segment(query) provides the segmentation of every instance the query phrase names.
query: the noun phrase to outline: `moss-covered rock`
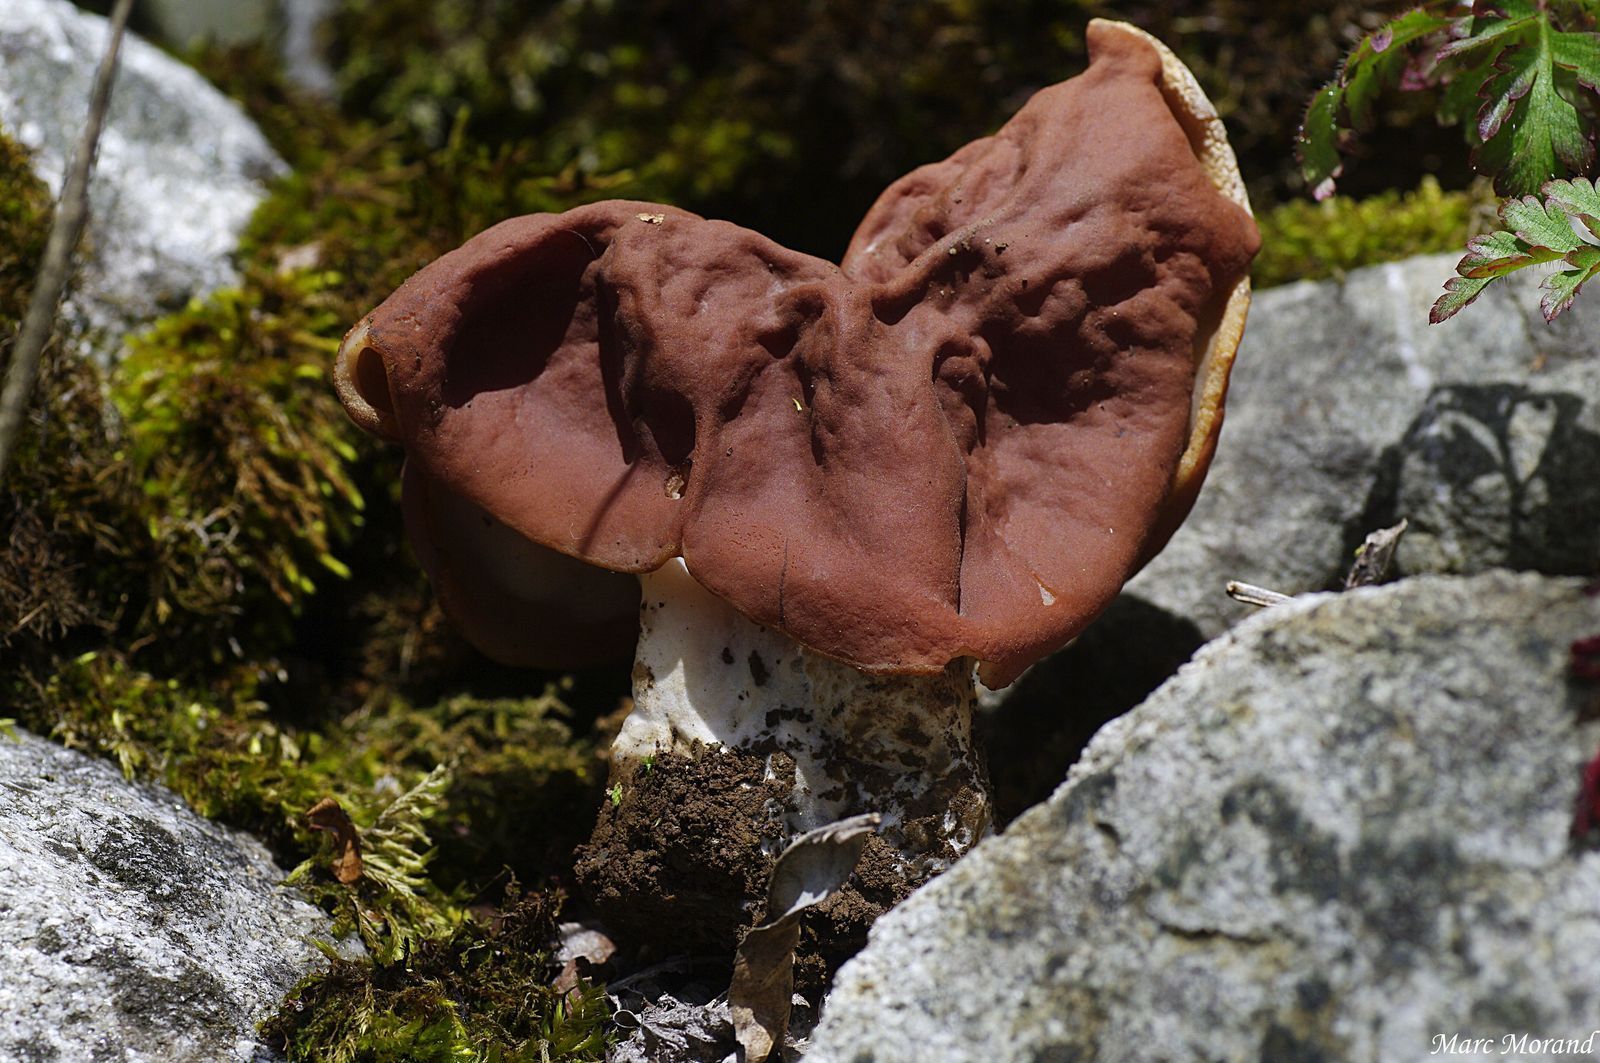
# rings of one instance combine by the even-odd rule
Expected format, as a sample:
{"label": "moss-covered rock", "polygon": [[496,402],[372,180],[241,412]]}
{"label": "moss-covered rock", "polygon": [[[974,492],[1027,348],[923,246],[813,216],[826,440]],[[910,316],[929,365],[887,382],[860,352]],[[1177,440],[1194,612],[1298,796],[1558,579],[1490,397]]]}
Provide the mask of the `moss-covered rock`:
{"label": "moss-covered rock", "polygon": [[[505,214],[563,207],[599,192],[568,177],[530,175],[524,146],[474,146],[461,138],[433,151],[412,136],[351,122],[261,76],[258,103],[293,148],[299,168],[260,210],[236,262],[243,282],[157,321],[134,337],[121,364],[103,369],[61,338],[49,350],[0,516],[0,711],[25,727],[116,761],[126,774],[165,780],[201,812],[254,831],[297,870],[296,880],[384,963],[453,934],[469,934],[464,903],[510,870],[533,883],[558,875],[597,800],[601,765],[588,727],[595,713],[576,718],[556,686],[534,697],[472,698],[498,674],[451,639],[402,540],[396,457],[360,441],[328,387],[327,366],[345,328],[412,269]],[[0,320],[8,342],[43,241],[49,198],[31,184],[24,153],[0,141]],[[523,1017],[565,1058],[592,1058],[593,999],[573,998],[589,1015],[576,1041],[558,1035],[566,1014],[528,930],[517,993],[549,997]],[[418,990],[401,964],[371,974],[392,994],[378,1023],[396,1045],[453,1008]],[[336,873],[335,850],[305,813],[316,804],[339,809],[364,851],[360,874]],[[446,1024],[468,1044],[493,1040],[469,1008]],[[327,1052],[297,1039],[302,1058],[327,1058]],[[537,690],[542,680],[523,676],[512,689]],[[503,1016],[495,1030],[522,1029]]]}

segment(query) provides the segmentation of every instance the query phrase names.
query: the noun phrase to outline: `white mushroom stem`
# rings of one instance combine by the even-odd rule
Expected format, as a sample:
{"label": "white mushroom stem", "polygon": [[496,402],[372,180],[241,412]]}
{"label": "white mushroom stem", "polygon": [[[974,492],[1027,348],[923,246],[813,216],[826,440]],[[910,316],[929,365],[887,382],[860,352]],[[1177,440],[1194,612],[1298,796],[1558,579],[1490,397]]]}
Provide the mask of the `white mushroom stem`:
{"label": "white mushroom stem", "polygon": [[675,560],[642,578],[641,628],[633,673],[634,706],[613,745],[613,779],[621,779],[647,758],[671,752],[693,756],[697,742],[704,750],[734,750],[765,757],[769,776],[783,777],[791,760],[795,779],[791,805],[784,812],[791,835],[869,810],[883,815],[883,836],[904,856],[917,879],[939,872],[989,832],[991,821],[987,776],[971,735],[975,694],[970,661],[959,661],[934,676],[874,676],[804,649],[784,635],[751,622],[695,581],[681,560]]}

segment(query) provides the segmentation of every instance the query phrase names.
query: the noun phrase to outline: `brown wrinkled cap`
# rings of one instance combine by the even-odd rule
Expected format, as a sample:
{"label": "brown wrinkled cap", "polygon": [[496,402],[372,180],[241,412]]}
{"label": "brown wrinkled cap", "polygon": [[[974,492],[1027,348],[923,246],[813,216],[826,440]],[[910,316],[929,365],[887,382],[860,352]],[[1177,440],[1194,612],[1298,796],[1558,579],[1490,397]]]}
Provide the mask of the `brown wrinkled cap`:
{"label": "brown wrinkled cap", "polygon": [[441,486],[522,538],[615,572],[647,572],[681,554],[694,577],[750,618],[868,672],[929,673],[964,655],[986,662],[986,680],[1000,685],[1077,634],[1176,528],[1192,501],[1214,446],[1228,371],[1248,300],[1247,268],[1259,242],[1220,124],[1181,63],[1139,30],[1098,21],[1089,28],[1091,65],[1083,75],[1040,92],[997,133],[896,181],[867,214],[840,266],[784,249],[752,231],[654,204],[611,202],[503,222],[416,274],[351,333],[335,372],[343,399],[362,426],[404,444],[419,481]]}

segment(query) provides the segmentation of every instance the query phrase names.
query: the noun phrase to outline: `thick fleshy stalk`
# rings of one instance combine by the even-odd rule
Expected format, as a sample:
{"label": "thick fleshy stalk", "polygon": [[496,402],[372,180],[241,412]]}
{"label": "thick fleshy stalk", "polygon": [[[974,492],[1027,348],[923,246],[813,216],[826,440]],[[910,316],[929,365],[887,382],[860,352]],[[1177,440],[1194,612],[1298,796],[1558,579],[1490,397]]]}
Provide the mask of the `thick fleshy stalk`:
{"label": "thick fleshy stalk", "polygon": [[991,806],[986,769],[971,730],[975,698],[971,661],[961,660],[933,676],[871,675],[805,650],[784,635],[751,622],[695,581],[680,559],[642,577],[641,631],[633,671],[634,706],[613,746],[613,779],[625,778],[648,757],[721,748],[766,757],[769,777],[794,775],[789,804],[780,813],[791,836],[850,815],[875,811],[883,817],[882,836],[903,859],[903,874],[917,882],[943,870],[991,830]]}

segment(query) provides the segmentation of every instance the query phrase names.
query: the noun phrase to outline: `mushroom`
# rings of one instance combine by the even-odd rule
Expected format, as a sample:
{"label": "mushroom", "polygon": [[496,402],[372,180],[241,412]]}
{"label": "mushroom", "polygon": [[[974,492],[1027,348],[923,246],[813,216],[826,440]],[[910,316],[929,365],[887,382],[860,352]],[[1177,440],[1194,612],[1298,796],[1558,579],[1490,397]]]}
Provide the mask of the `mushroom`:
{"label": "mushroom", "polygon": [[[408,526],[447,610],[491,656],[533,660],[552,637],[608,650],[638,603],[633,708],[613,746],[611,818],[624,817],[642,771],[721,754],[759,758],[781,797],[757,833],[774,854],[788,837],[853,812],[881,812],[892,871],[910,886],[942,869],[990,830],[986,771],[972,737],[973,663],[987,685],[1005,686],[1032,662],[1072,640],[1173,533],[1193,503],[1217,440],[1228,376],[1248,305],[1248,266],[1259,241],[1224,128],[1190,73],[1163,45],[1131,26],[1097,20],[1089,25],[1089,69],[1038,93],[999,131],[895,182],[865,216],[840,266],[791,251],[740,227],[654,204],[613,201],[502,222],[417,273],[350,333],[335,364],[337,390],[357,424],[405,446]],[[599,834],[586,859],[592,885],[623,857]],[[645,912],[610,879],[595,892]]]}

